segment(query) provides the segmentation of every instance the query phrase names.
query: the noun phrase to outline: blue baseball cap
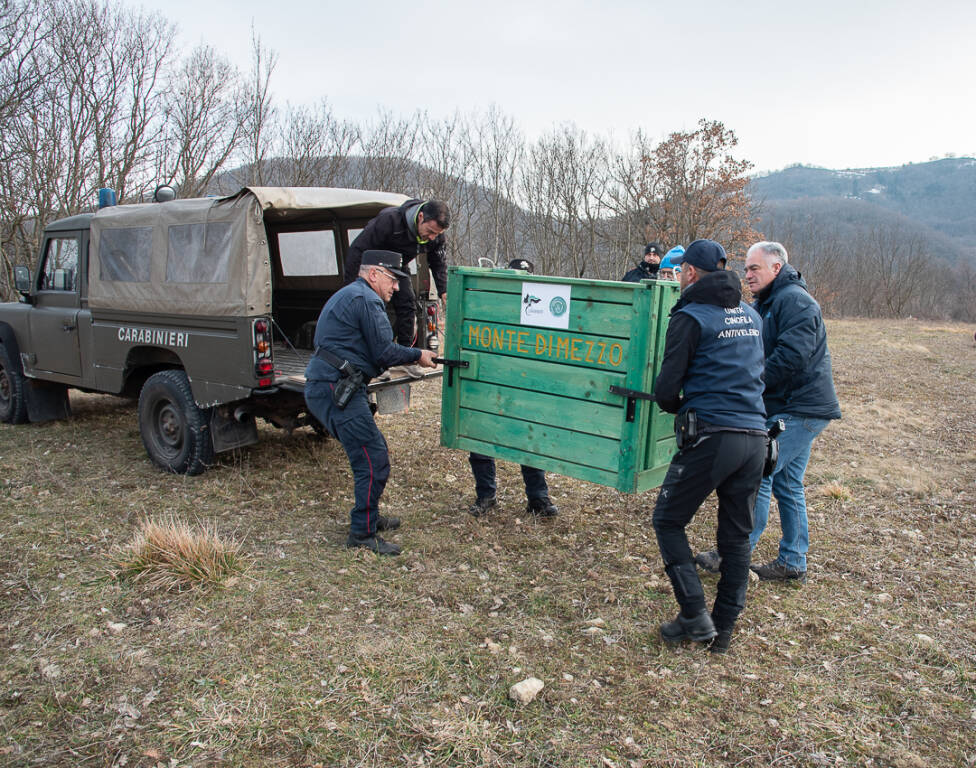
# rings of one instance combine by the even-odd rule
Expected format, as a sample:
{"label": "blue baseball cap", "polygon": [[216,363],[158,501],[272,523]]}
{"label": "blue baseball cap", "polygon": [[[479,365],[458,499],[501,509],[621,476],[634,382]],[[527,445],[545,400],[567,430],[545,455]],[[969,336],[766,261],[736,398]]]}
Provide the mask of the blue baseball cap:
{"label": "blue baseball cap", "polygon": [[672,263],[689,264],[700,270],[708,272],[724,270],[727,262],[727,254],[723,247],[715,241],[708,239],[700,239],[691,243],[679,259],[671,258]]}

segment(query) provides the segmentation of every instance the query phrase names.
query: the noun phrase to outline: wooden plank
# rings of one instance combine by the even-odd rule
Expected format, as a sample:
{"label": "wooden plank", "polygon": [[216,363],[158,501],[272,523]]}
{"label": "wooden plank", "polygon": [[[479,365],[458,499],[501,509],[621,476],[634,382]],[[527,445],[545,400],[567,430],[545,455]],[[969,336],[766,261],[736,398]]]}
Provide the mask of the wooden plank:
{"label": "wooden plank", "polygon": [[[449,319],[462,317],[465,275],[454,268],[450,268],[449,273],[448,293],[444,347],[441,354],[445,359],[460,360],[459,334],[454,331]],[[442,380],[441,423],[441,444],[447,446],[454,445],[457,439],[458,415],[460,404],[460,393],[458,371],[456,367],[450,375],[445,375]]]}
{"label": "wooden plank", "polygon": [[[627,338],[627,332],[635,318],[635,307],[628,304],[589,301],[571,299],[567,330],[617,338]],[[521,293],[503,293],[467,290],[464,297],[464,320],[506,323],[512,325],[520,325]],[[524,328],[535,328],[535,326],[520,326]]]}
{"label": "wooden plank", "polygon": [[[536,360],[517,358],[471,350],[463,350],[460,359],[469,361],[470,367],[456,371],[463,378],[539,391],[568,398],[623,407],[625,400],[620,396],[609,392],[610,385],[623,386],[624,373],[565,365],[556,367],[552,363]],[[570,402],[567,407],[574,407],[574,403]]]}
{"label": "wooden plank", "polygon": [[509,417],[542,424],[560,424],[571,427],[574,431],[618,440],[625,411],[620,405],[614,406],[580,400],[570,401],[563,397],[531,390],[467,380],[461,380],[461,402],[467,406]]}
{"label": "wooden plank", "polygon": [[474,322],[465,320],[460,324],[460,345],[462,349],[486,351],[511,357],[549,361],[555,363],[572,364],[576,366],[624,372],[628,369],[624,366],[626,349],[630,346],[624,338],[606,338],[596,335],[552,329],[495,323]]}
{"label": "wooden plank", "polygon": [[544,425],[461,407],[458,430],[459,435],[507,447],[518,448],[531,453],[555,458],[581,465],[616,473],[618,469],[619,441],[590,435],[551,425]]}
{"label": "wooden plank", "polygon": [[637,475],[634,491],[639,493],[651,489],[660,487],[668,470],[668,464],[646,470]]}
{"label": "wooden plank", "polygon": [[523,274],[511,271],[476,270],[472,268],[463,268],[467,279],[465,285],[466,290],[521,294],[521,284],[525,282],[571,284],[571,300],[608,302],[629,305],[633,303],[633,293],[654,288],[655,283],[628,283],[617,281],[581,280],[556,276],[547,276],[531,274]]}

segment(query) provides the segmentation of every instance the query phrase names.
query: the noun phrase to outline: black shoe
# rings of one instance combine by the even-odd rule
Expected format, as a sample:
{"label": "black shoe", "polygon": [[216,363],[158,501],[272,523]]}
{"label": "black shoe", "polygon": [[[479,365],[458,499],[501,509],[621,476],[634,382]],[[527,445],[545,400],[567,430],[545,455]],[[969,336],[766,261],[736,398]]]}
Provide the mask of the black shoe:
{"label": "black shoe", "polygon": [[718,631],[718,632],[708,647],[709,652],[713,654],[726,654],[730,646],[732,633],[731,629]]}
{"label": "black shoe", "polygon": [[710,573],[720,573],[721,558],[716,550],[712,549],[700,553],[694,557],[695,564],[701,569]]}
{"label": "black shoe", "polygon": [[553,517],[558,515],[558,509],[547,496],[535,499],[530,499],[527,506],[527,512],[540,517]]}
{"label": "black shoe", "polygon": [[774,560],[764,565],[754,566],[749,567],[759,576],[760,580],[795,582],[799,584],[805,583],[807,579],[807,571],[788,567],[777,560]]}
{"label": "black shoe", "polygon": [[693,618],[686,618],[679,613],[673,621],[660,624],[660,631],[662,639],[668,644],[675,645],[686,639],[701,643],[711,640],[717,635],[712,619],[707,610],[703,610]]}
{"label": "black shoe", "polygon": [[399,528],[401,524],[400,518],[392,516],[377,515],[377,523],[376,530],[382,532],[395,530]]}
{"label": "black shoe", "polygon": [[467,510],[473,516],[477,518],[485,514],[497,505],[497,500],[495,496],[491,496],[483,499],[476,499]]}
{"label": "black shoe", "polygon": [[392,542],[388,542],[376,535],[362,537],[358,537],[350,533],[347,539],[346,546],[349,548],[364,548],[380,555],[399,555],[401,552],[401,548]]}

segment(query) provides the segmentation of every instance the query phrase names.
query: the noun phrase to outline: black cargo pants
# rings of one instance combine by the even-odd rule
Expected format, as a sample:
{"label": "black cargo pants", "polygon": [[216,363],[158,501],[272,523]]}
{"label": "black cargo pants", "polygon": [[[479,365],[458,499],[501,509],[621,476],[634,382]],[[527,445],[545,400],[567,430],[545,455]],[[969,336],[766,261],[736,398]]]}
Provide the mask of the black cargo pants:
{"label": "black cargo pants", "polygon": [[393,325],[397,343],[403,346],[412,347],[417,339],[416,322],[416,297],[413,290],[410,277],[399,278],[399,288],[393,295],[391,302],[395,312],[395,321]]}
{"label": "black cargo pants", "polygon": [[685,529],[707,496],[714,490],[718,497],[717,550],[723,561],[712,616],[717,630],[731,629],[744,607],[750,560],[749,538],[753,525],[752,512],[765,461],[766,439],[763,435],[724,431],[706,434],[694,445],[678,452],[673,458],[658,496],[653,515],[653,523],[664,564],[683,615],[690,618],[706,608],[704,592],[694,564]]}

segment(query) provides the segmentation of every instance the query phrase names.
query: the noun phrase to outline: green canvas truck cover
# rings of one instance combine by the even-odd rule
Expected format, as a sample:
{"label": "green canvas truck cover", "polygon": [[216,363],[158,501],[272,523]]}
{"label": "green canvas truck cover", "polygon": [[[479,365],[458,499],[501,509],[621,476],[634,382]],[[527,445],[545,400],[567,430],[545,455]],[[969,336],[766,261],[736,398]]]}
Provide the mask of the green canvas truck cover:
{"label": "green canvas truck cover", "polygon": [[271,312],[272,280],[265,221],[294,223],[340,217],[372,217],[384,208],[399,205],[409,198],[399,194],[332,188],[294,187],[246,187],[230,197],[200,198],[136,205],[113,206],[101,209],[91,219],[89,307],[148,313],[214,316],[251,316]]}

